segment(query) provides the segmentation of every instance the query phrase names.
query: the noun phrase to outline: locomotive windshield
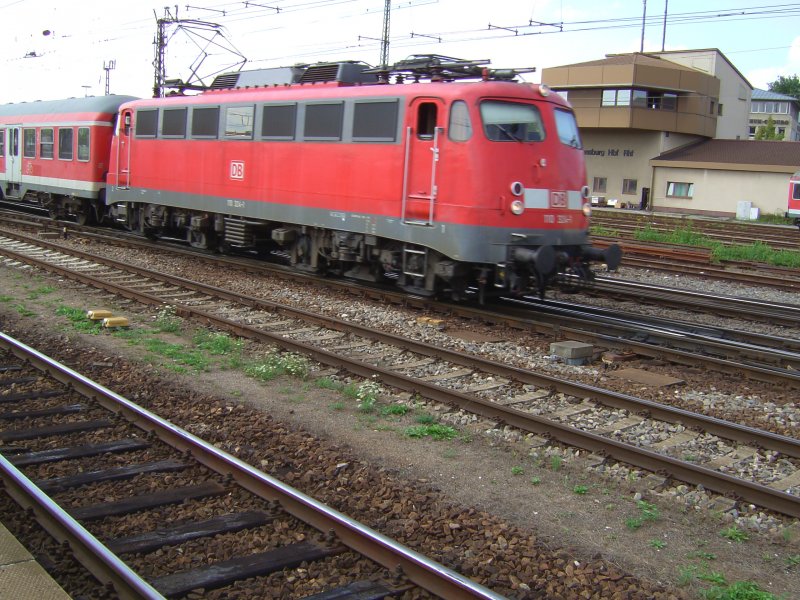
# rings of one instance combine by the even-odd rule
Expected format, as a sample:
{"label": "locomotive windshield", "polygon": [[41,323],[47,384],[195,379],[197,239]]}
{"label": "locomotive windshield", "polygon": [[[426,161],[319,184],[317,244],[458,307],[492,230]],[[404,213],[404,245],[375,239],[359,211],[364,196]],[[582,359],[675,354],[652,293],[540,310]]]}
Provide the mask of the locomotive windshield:
{"label": "locomotive windshield", "polygon": [[581,148],[582,146],[576,121],[574,114],[564,110],[556,109],[554,112],[556,124],[560,141],[565,144],[575,148]]}
{"label": "locomotive windshield", "polygon": [[515,141],[520,142],[543,141],[545,134],[540,112],[536,106],[517,103],[497,101],[485,101],[481,103],[480,110],[485,134],[490,141]]}

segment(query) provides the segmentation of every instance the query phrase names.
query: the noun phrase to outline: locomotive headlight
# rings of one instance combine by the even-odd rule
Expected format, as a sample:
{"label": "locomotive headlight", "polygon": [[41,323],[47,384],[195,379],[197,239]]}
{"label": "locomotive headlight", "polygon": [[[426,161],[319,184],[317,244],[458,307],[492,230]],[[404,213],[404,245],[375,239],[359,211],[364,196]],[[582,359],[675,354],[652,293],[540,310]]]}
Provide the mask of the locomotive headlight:
{"label": "locomotive headlight", "polygon": [[546,84],[540,84],[539,89],[539,93],[544,97],[550,96],[549,95],[551,90],[550,89]]}
{"label": "locomotive headlight", "polygon": [[592,213],[592,208],[591,203],[586,202],[582,206],[582,210],[583,214],[587,217],[590,217]]}
{"label": "locomotive headlight", "polygon": [[524,191],[524,186],[521,182],[517,181],[510,184],[510,190],[513,195],[518,197],[523,195]]}
{"label": "locomotive headlight", "polygon": [[520,215],[525,211],[524,201],[518,199],[511,202],[510,207],[511,212],[516,215]]}

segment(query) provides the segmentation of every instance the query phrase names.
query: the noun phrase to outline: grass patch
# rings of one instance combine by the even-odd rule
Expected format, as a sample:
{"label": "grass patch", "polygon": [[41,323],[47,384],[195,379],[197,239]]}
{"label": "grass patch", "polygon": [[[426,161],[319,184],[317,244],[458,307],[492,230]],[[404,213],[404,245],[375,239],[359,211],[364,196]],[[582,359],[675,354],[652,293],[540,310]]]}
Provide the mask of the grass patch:
{"label": "grass patch", "polygon": [[395,403],[381,408],[379,413],[383,416],[403,416],[407,414],[411,409],[407,406],[403,404]]}
{"label": "grass patch", "polygon": [[310,368],[307,359],[303,356],[292,353],[277,353],[278,352],[269,355],[260,361],[247,365],[244,370],[246,375],[262,381],[270,381],[281,375],[287,374],[302,379],[306,378]]}
{"label": "grass patch", "polygon": [[762,590],[754,583],[745,581],[741,581],[726,585],[715,585],[708,589],[700,592],[701,597],[707,600],[776,600],[776,596],[768,592]]}
{"label": "grass patch", "polygon": [[725,538],[729,540],[734,541],[741,543],[750,539],[746,532],[745,532],[734,525],[720,531],[720,535]]}
{"label": "grass patch", "polygon": [[666,542],[662,540],[658,539],[651,539],[648,543],[649,546],[657,550],[660,550],[666,547]]}
{"label": "grass patch", "polygon": [[711,260],[716,261],[755,262],[790,268],[800,268],[800,252],[773,248],[767,244],[759,241],[746,245],[725,245],[698,232],[693,231],[690,224],[666,233],[657,231],[648,225],[634,233],[634,239],[641,241],[683,245],[708,248],[711,250]]}
{"label": "grass patch", "polygon": [[91,321],[84,310],[61,305],[56,310],[56,315],[65,317],[70,323],[75,330],[81,333],[98,334],[101,330],[101,321]]}
{"label": "grass patch", "polygon": [[589,487],[585,485],[575,485],[573,488],[573,493],[577,494],[578,495],[585,495],[589,492]]}
{"label": "grass patch", "polygon": [[0,302],[11,302],[13,298],[11,296],[5,295],[0,295]]}
{"label": "grass patch", "polygon": [[657,521],[660,516],[660,513],[656,505],[642,500],[637,502],[637,507],[639,511],[639,516],[625,519],[625,524],[629,529],[636,530],[642,527],[647,522]]}
{"label": "grass patch", "polygon": [[550,467],[552,471],[559,471],[563,465],[563,457],[556,455],[550,456]]}
{"label": "grass patch", "polygon": [[524,474],[524,468],[520,466],[515,466],[511,468],[511,471],[512,475],[517,476]]}
{"label": "grass patch", "polygon": [[457,437],[458,433],[453,427],[439,424],[428,424],[426,425],[419,425],[406,428],[405,435],[412,438],[417,438],[430,437],[436,440],[448,440]]}
{"label": "grass patch", "polygon": [[37,288],[28,293],[28,299],[34,300],[44,295],[50,294],[56,291],[56,287],[45,285]]}
{"label": "grass patch", "polygon": [[165,365],[166,368],[180,372],[185,372],[187,366],[198,371],[206,371],[209,367],[210,361],[204,352],[195,348],[191,348],[180,344],[169,343],[156,338],[148,338],[143,340],[143,346],[147,351],[172,361],[171,365]]}

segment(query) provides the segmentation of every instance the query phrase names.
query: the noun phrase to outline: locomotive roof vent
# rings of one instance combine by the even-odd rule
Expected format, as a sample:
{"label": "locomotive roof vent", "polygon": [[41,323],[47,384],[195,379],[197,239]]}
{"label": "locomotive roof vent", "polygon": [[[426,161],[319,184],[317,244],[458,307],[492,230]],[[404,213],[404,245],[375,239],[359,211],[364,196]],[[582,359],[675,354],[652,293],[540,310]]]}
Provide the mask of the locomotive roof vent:
{"label": "locomotive roof vent", "polygon": [[228,73],[218,75],[211,84],[210,89],[217,90],[250,87],[282,85],[300,83],[327,82],[337,82],[345,84],[368,83],[377,83],[377,75],[367,72],[371,67],[363,63],[350,61],[346,62],[307,64],[296,65],[291,67],[280,67]]}
{"label": "locomotive roof vent", "polygon": [[352,61],[347,62],[325,63],[318,63],[308,66],[305,72],[301,78],[299,83],[324,82],[329,82],[333,81],[345,84],[368,83],[376,83],[378,80],[377,75],[368,71],[372,68],[365,63]]}

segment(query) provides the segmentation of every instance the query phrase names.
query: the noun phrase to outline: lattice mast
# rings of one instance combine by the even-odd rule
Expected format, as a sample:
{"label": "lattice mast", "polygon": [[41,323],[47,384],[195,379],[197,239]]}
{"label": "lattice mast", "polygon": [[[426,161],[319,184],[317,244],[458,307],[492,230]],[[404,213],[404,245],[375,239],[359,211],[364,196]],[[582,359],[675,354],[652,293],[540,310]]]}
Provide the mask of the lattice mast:
{"label": "lattice mast", "polygon": [[381,52],[379,64],[385,68],[388,66],[389,50],[390,14],[390,10],[391,0],[385,0],[382,34],[381,39]]}

